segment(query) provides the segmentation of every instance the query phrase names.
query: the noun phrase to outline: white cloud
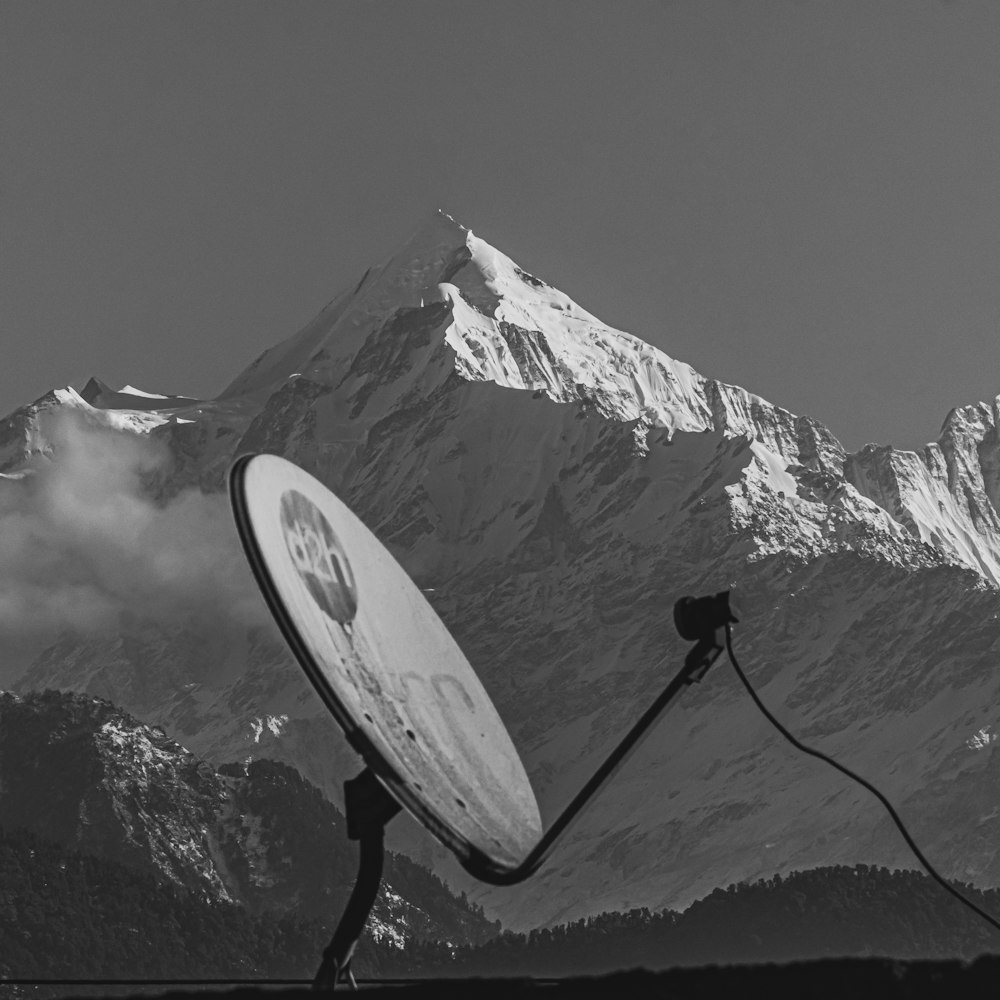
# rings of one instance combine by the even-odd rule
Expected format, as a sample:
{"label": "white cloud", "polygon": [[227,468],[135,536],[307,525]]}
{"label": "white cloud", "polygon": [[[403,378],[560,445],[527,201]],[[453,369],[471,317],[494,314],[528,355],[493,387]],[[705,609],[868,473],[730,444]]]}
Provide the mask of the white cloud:
{"label": "white cloud", "polygon": [[116,625],[124,613],[162,620],[202,620],[216,625],[260,623],[267,614],[239,546],[226,496],[187,489],[163,503],[153,498],[147,485],[168,472],[172,461],[167,446],[153,437],[112,430],[89,421],[85,415],[65,412],[55,415],[47,429],[52,446],[50,454],[34,456],[26,476],[0,479],[0,632],[10,635],[37,634],[69,627],[89,631]]}

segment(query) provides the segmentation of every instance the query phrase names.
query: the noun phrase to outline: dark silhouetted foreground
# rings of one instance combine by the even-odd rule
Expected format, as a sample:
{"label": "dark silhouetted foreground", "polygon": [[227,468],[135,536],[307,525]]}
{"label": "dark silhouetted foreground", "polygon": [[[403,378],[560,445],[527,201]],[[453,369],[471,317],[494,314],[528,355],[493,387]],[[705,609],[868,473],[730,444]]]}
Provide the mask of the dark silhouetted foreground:
{"label": "dark silhouetted foreground", "polygon": [[[523,996],[566,997],[624,997],[655,1000],[703,1000],[727,996],[765,996],[772,1000],[868,1000],[919,1000],[968,996],[993,996],[1000,974],[1000,957],[983,957],[970,964],[955,962],[902,962],[883,959],[830,959],[786,965],[740,966],[683,969],[655,973],[641,970],[616,973],[602,977],[576,977],[553,982],[522,979],[427,980],[404,985],[362,985],[362,992],[371,997],[384,996],[398,999],[474,997],[478,1000],[493,1000]],[[305,1000],[318,994],[304,988],[263,990],[242,988],[216,991],[144,993],[168,1000],[203,1000],[210,995],[229,1000],[278,1000],[285,997]],[[98,995],[91,991],[79,994],[68,992],[62,995]]]}

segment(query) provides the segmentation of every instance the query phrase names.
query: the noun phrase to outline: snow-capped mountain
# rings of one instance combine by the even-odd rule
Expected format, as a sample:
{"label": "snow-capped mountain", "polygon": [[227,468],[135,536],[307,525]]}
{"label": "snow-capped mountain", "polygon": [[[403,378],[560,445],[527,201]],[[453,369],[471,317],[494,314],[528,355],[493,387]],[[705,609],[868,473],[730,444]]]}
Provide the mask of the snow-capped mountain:
{"label": "snow-capped mountain", "polygon": [[[424,590],[465,651],[513,732],[547,819],[554,816],[678,667],[685,649],[670,620],[675,598],[735,586],[744,612],[735,647],[762,695],[803,738],[835,754],[891,794],[929,855],[949,873],[986,884],[1000,884],[994,824],[1000,805],[992,776],[1000,674],[994,669],[1000,572],[998,403],[962,407],[948,415],[940,440],[918,453],[873,446],[849,456],[829,430],[746,391],[712,380],[631,335],[610,328],[445,215],[436,215],[400,252],[330,303],[306,328],[263,354],[215,400],[165,398],[90,382],[82,393],[62,389],[15,413],[0,428],[0,510],[28,519],[60,584],[37,633],[52,638],[17,683],[21,689],[63,687],[116,698],[146,722],[161,724],[213,761],[264,754],[288,759],[331,793],[358,767],[268,625],[225,519],[224,472],[234,455],[264,451],[282,454],[324,480],[375,531]],[[866,794],[782,746],[720,663],[672,712],[534,880],[514,891],[469,886],[446,859],[438,865],[504,920],[520,926],[622,907],[678,905],[731,881],[820,864],[901,861],[906,848]],[[0,594],[0,624],[27,629],[33,620],[6,612],[22,583],[47,596],[44,574],[19,552]],[[95,451],[105,472],[96,484],[87,477]],[[75,527],[83,496],[88,512],[86,538]]]}

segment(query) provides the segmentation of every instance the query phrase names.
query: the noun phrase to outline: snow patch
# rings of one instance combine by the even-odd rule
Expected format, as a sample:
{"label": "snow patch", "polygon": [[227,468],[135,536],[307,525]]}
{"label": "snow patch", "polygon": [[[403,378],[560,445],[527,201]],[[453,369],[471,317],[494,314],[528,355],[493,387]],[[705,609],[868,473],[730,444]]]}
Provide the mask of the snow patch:
{"label": "snow patch", "polygon": [[150,393],[129,385],[125,385],[118,391],[122,394],[132,395],[150,399],[169,399],[169,396],[157,393]]}
{"label": "snow patch", "polygon": [[280,737],[282,729],[289,720],[287,713],[280,715],[269,715],[255,718],[250,721],[251,736],[249,738],[255,744],[259,743],[264,733],[265,729],[276,737]]}
{"label": "snow patch", "polygon": [[777,492],[783,493],[787,497],[795,497],[797,492],[797,481],[787,470],[788,462],[756,439],[750,442],[750,449],[759,461],[765,473],[766,482]]}
{"label": "snow patch", "polygon": [[987,725],[978,730],[971,738],[966,741],[966,746],[973,750],[980,750],[988,748],[991,744],[997,740],[997,735],[990,732],[991,726]]}

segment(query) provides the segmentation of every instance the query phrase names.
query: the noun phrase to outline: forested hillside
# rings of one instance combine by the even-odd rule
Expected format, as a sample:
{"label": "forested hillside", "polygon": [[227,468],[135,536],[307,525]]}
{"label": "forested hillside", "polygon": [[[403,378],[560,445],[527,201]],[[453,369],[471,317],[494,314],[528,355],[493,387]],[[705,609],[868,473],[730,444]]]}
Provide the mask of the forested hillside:
{"label": "forested hillside", "polygon": [[[80,978],[146,977],[285,977],[309,974],[328,938],[328,930],[320,922],[251,914],[239,905],[211,902],[187,890],[159,882],[148,875],[104,859],[73,852],[25,832],[0,830],[0,975],[6,978],[53,977]],[[358,965],[371,970],[372,954],[365,943],[358,956]]]}
{"label": "forested hillside", "polygon": [[[885,956],[905,959],[966,958],[1000,950],[1000,943],[990,929],[921,873],[863,866],[829,867],[717,890],[682,913],[641,910],[601,916],[527,934],[506,933],[473,947],[410,938],[401,949],[388,938],[375,941],[369,932],[360,943],[353,968],[359,976],[571,976],[640,967],[652,969],[719,964],[782,962],[832,956]],[[244,906],[215,902],[111,861],[76,853],[25,832],[0,830],[0,978],[58,977],[311,978],[341,910],[322,920],[250,912]],[[1000,913],[1000,890],[982,891],[963,887],[987,912]],[[421,879],[429,876],[414,865],[411,876]]]}
{"label": "forested hillside", "polygon": [[[506,933],[480,946],[454,949],[416,943],[406,951],[409,968],[465,976],[569,976],[639,967],[660,969],[677,966],[791,961],[832,956],[884,956],[910,959],[972,957],[1000,950],[1000,937],[923,873],[859,865],[828,867],[716,890],[681,913],[640,909],[621,914],[606,914],[562,926],[520,934]],[[1000,915],[1000,890],[980,891],[966,885],[962,890],[989,913]]]}

